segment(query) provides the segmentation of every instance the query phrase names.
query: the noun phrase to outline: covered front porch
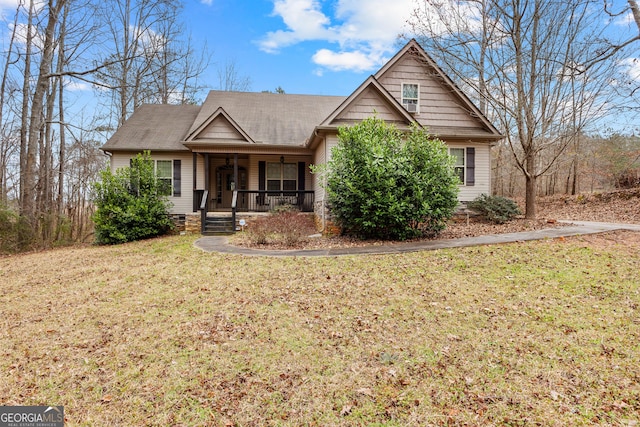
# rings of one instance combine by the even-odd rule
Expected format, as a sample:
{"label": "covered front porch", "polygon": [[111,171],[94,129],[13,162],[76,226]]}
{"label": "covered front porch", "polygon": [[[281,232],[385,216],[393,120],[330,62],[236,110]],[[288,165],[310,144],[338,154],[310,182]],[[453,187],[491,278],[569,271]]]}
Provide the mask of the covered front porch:
{"label": "covered front porch", "polygon": [[210,218],[231,216],[235,225],[235,213],[263,213],[285,208],[299,210],[303,212],[313,212],[315,198],[309,166],[312,160],[311,155],[298,153],[203,153],[193,152],[194,198],[194,212],[199,211],[201,215],[203,231]]}

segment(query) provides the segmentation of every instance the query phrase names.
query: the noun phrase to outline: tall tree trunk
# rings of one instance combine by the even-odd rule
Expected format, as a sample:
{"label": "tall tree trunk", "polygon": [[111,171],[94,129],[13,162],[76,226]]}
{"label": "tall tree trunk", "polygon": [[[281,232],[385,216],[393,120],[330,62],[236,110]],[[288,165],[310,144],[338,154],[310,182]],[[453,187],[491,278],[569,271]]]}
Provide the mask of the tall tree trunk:
{"label": "tall tree trunk", "polygon": [[44,101],[49,85],[50,78],[49,74],[53,60],[54,46],[55,30],[59,13],[66,0],[58,0],[56,4],[53,0],[49,0],[48,5],[48,18],[44,36],[43,48],[38,77],[36,83],[32,102],[29,126],[29,133],[27,142],[25,188],[23,193],[24,199],[22,203],[23,212],[32,225],[36,224],[35,186],[37,178],[37,162],[36,164],[38,145],[38,140],[43,124]]}
{"label": "tall tree trunk", "polygon": [[640,32],[640,8],[638,5],[636,0],[628,0],[628,3],[632,12],[633,17],[636,24]]}
{"label": "tall tree trunk", "polygon": [[[64,102],[64,82],[61,77],[58,88],[59,132],[59,145],[58,188],[56,199],[56,213],[57,219],[56,226],[55,239],[58,240],[61,238],[61,225],[63,216],[64,202],[64,185],[65,163],[66,148]],[[58,54],[57,71],[59,74],[63,72],[66,59],[65,45],[66,29],[66,24],[69,11],[69,7],[65,6],[60,27],[60,34],[58,42]]]}
{"label": "tall tree trunk", "polygon": [[27,168],[27,155],[29,116],[29,102],[31,95],[30,85],[31,73],[32,41],[34,5],[34,0],[30,0],[29,5],[27,21],[25,55],[23,79],[20,139],[20,210],[21,214],[26,213],[24,203],[26,194],[28,169]]}
{"label": "tall tree trunk", "polygon": [[531,220],[536,220],[536,190],[537,175],[535,157],[536,156],[530,152],[526,154],[525,166],[525,218]]}
{"label": "tall tree trunk", "polygon": [[[0,84],[0,132],[2,132],[4,128],[4,116],[5,96],[9,67],[11,63],[11,56],[16,35],[19,12],[21,6],[20,4],[16,10],[13,24],[13,28],[9,42],[8,50]],[[7,201],[7,187],[6,178],[7,174],[8,144],[3,140],[0,146],[1,151],[0,156],[0,204],[5,205]],[[0,138],[4,138],[4,135],[0,135]]]}

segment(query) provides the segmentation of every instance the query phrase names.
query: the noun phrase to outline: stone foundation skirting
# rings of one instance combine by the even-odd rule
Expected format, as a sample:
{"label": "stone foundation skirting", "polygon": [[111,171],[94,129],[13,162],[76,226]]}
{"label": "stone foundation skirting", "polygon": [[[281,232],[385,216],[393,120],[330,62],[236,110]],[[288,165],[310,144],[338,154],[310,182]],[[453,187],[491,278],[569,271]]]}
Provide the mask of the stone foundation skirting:
{"label": "stone foundation skirting", "polygon": [[190,213],[185,215],[185,222],[184,231],[188,233],[201,234],[201,217],[200,213]]}

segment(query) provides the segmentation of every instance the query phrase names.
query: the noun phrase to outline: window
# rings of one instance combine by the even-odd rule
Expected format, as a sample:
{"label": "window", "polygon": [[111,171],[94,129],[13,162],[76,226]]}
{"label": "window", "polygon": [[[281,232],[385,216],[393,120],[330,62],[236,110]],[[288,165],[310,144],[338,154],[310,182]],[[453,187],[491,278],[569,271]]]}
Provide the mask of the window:
{"label": "window", "polygon": [[418,112],[419,90],[419,84],[412,84],[402,83],[402,104],[408,112],[416,113]]}
{"label": "window", "polygon": [[460,180],[460,183],[464,185],[465,183],[465,148],[449,148],[449,155],[455,158],[454,169],[456,173]]}
{"label": "window", "polygon": [[297,175],[298,171],[296,163],[267,163],[266,168],[267,191],[293,191],[297,190]]}
{"label": "window", "polygon": [[164,196],[171,196],[173,193],[172,189],[173,173],[173,164],[172,160],[156,160],[155,163],[156,176],[159,184],[160,194]]}

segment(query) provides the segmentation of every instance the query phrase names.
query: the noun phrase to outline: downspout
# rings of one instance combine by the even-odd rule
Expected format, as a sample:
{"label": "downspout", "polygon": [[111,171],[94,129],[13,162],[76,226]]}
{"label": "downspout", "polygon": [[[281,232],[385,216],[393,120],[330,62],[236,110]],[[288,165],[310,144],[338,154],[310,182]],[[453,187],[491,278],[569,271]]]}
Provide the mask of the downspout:
{"label": "downspout", "polygon": [[[324,233],[326,228],[326,174],[324,174],[322,178],[323,180],[323,189],[322,212],[322,226],[321,233]],[[325,134],[323,138],[324,140],[324,146],[325,166],[328,162],[327,151],[327,139]]]}

